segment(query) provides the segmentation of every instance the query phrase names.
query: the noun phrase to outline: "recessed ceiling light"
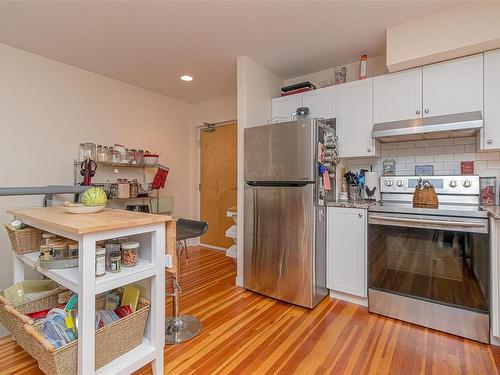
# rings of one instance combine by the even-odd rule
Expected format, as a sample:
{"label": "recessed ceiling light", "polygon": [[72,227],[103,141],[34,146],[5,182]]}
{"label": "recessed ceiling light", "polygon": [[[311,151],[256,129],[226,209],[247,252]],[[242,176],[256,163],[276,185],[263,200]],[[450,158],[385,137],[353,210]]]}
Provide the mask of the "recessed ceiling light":
{"label": "recessed ceiling light", "polygon": [[193,80],[193,77],[189,75],[183,75],[179,78],[181,78],[181,80],[186,81],[188,82]]}

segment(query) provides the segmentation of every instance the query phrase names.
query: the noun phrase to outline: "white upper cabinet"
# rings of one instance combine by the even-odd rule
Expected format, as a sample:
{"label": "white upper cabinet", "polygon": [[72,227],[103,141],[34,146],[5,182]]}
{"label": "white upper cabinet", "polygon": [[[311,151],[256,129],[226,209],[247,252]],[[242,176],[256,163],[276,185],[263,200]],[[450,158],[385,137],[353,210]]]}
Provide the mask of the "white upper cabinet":
{"label": "white upper cabinet", "polygon": [[372,98],[373,86],[373,79],[366,79],[343,84],[338,86],[338,104],[337,127],[339,153],[341,157],[349,157],[378,156],[378,142],[374,141],[371,135],[373,124],[373,102]]}
{"label": "white upper cabinet", "polygon": [[335,86],[328,87],[310,91],[303,94],[303,106],[309,108],[310,114],[309,118],[323,118],[328,119],[337,117],[337,87]]}
{"label": "white upper cabinet", "polygon": [[500,149],[500,50],[495,50],[484,54],[484,94],[483,135],[483,139],[482,149]]}
{"label": "white upper cabinet", "polygon": [[427,117],[484,110],[483,109],[483,54],[468,57],[436,64],[423,67],[423,117]]}
{"label": "white upper cabinet", "polygon": [[364,298],[367,296],[367,271],[366,267],[367,249],[367,225],[366,210],[362,209],[356,209],[332,207],[327,207],[327,270],[326,285],[329,289],[345,293]]}
{"label": "white upper cabinet", "polygon": [[376,77],[373,80],[373,109],[374,123],[380,123],[418,118],[422,117],[422,68]]}
{"label": "white upper cabinet", "polygon": [[279,117],[286,118],[287,122],[293,120],[293,117],[296,112],[297,108],[303,107],[303,99],[302,94],[294,94],[296,95],[291,95],[273,99],[272,102],[272,115],[273,119]]}

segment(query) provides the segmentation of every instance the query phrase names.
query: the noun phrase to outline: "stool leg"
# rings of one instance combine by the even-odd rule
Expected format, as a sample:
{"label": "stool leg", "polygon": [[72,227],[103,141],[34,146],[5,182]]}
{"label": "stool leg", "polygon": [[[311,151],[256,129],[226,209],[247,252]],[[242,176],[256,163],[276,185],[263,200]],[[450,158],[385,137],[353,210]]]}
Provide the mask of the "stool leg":
{"label": "stool leg", "polygon": [[172,278],[174,291],[173,296],[173,317],[166,321],[165,332],[165,344],[177,344],[188,340],[198,335],[201,330],[201,323],[199,319],[193,316],[185,315],[180,315],[179,296],[182,290],[178,283],[177,274],[173,274]]}
{"label": "stool leg", "polygon": [[186,253],[186,264],[189,260],[188,249],[187,245],[186,240],[182,241],[184,242],[184,246]]}

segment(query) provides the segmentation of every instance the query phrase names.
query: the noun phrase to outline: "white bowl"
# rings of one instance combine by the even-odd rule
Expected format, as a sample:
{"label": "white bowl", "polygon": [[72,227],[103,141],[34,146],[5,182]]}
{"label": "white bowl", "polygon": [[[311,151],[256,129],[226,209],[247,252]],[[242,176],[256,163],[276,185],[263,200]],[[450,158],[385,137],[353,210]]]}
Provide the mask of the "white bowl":
{"label": "white bowl", "polygon": [[75,207],[68,206],[64,206],[64,208],[68,213],[77,214],[83,214],[96,213],[102,211],[106,206],[104,205],[102,206],[73,206]]}

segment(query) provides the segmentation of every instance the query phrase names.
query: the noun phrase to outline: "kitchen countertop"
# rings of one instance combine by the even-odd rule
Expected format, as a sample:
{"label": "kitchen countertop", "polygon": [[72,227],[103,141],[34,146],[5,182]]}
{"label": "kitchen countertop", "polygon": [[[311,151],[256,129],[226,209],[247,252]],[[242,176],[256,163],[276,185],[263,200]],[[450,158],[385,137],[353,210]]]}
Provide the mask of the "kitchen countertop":
{"label": "kitchen countertop", "polygon": [[345,201],[327,202],[327,207],[336,207],[349,208],[368,209],[371,205],[376,204],[376,201],[360,200],[362,201],[357,202]]}
{"label": "kitchen countertop", "polygon": [[483,206],[482,204],[481,208],[486,211],[488,212],[489,216],[495,219],[500,219],[500,206]]}
{"label": "kitchen countertop", "polygon": [[155,224],[172,220],[169,216],[149,214],[122,210],[106,209],[99,213],[81,214],[72,214],[65,211],[63,207],[44,207],[42,208],[33,208],[11,209],[7,210],[8,213],[14,216],[22,221],[27,220],[37,224],[55,226],[70,233],[79,234],[84,234],[109,230],[113,230],[151,224]]}

